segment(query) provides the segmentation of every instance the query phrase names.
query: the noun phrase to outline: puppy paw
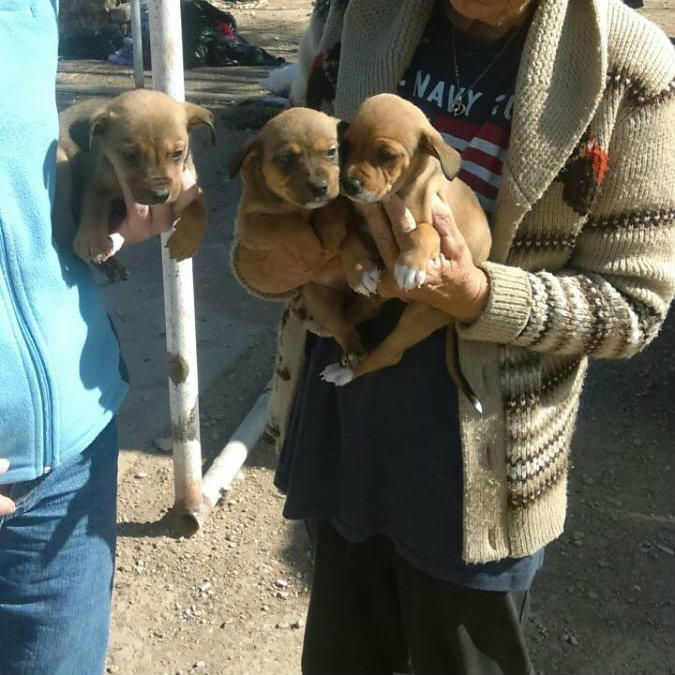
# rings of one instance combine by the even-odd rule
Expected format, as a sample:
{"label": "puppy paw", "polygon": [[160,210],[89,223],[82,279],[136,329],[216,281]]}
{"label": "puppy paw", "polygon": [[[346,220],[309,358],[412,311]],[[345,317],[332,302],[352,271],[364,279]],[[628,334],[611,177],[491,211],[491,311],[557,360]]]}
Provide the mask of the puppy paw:
{"label": "puppy paw", "polygon": [[114,243],[110,236],[105,232],[83,230],[79,229],[73,242],[73,248],[78,257],[87,262],[103,263],[114,254]]}
{"label": "puppy paw", "polygon": [[321,378],[326,382],[332,383],[337,386],[343,386],[352,381],[354,376],[352,369],[339,363],[335,363],[326,367],[321,374]]}
{"label": "puppy paw", "polygon": [[366,296],[377,293],[377,289],[380,281],[381,271],[376,265],[370,265],[359,264],[345,270],[348,284],[353,291],[359,294]]}
{"label": "puppy paw", "polygon": [[394,273],[398,287],[404,290],[408,291],[422,286],[426,280],[426,272],[422,269],[410,267],[400,263],[396,263]]}
{"label": "puppy paw", "polygon": [[168,240],[166,246],[168,248],[170,257],[178,262],[193,257],[197,252],[199,248],[199,242],[194,240],[194,238],[187,236],[180,230],[176,230]]}
{"label": "puppy paw", "polygon": [[420,287],[426,282],[428,274],[427,270],[440,268],[442,261],[440,254],[437,255],[430,259],[426,259],[415,252],[410,253],[402,253],[399,257],[394,269],[394,274],[398,287],[407,291]]}
{"label": "puppy paw", "polygon": [[367,296],[377,293],[377,289],[380,281],[381,272],[377,267],[372,269],[363,271],[359,280],[352,288],[356,292],[362,295]]}

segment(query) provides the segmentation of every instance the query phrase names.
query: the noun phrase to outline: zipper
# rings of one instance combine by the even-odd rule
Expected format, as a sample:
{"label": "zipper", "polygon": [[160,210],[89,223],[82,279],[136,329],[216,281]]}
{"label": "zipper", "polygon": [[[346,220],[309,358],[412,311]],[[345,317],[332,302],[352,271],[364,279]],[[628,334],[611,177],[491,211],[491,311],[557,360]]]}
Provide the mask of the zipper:
{"label": "zipper", "polygon": [[37,377],[40,400],[37,402],[42,413],[43,431],[43,447],[44,447],[42,472],[47,474],[53,463],[53,445],[51,437],[51,427],[49,411],[51,411],[51,396],[48,382],[46,365],[25,318],[13,290],[7,256],[5,240],[2,227],[0,227],[0,266],[6,272],[2,275],[14,313]]}

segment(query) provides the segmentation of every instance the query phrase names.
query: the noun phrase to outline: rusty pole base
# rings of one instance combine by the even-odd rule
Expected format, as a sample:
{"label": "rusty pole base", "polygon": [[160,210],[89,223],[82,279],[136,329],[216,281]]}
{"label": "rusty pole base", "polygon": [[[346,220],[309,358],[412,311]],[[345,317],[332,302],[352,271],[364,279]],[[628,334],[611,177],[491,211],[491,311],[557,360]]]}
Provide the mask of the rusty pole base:
{"label": "rusty pole base", "polygon": [[183,500],[176,502],[169,512],[168,517],[168,523],[171,530],[175,535],[186,538],[191,537],[196,534],[201,527],[209,510],[209,505],[206,499],[202,497],[197,508],[194,504],[189,505]]}

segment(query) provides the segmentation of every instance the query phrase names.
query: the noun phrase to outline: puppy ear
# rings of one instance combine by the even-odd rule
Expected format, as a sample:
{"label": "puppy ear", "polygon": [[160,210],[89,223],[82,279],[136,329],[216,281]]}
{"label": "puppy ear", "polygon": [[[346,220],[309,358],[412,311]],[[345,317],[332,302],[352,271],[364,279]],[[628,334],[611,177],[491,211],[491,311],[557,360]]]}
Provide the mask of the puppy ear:
{"label": "puppy ear", "polygon": [[[97,109],[88,121],[89,130],[87,147],[91,150],[94,141],[94,137],[104,134],[107,129],[114,118],[114,113],[105,107]],[[73,130],[71,126],[71,136],[73,132]]]}
{"label": "puppy ear", "polygon": [[338,139],[340,143],[344,143],[344,136],[349,126],[349,122],[343,120],[339,120],[337,125]]}
{"label": "puppy ear", "polygon": [[258,154],[258,149],[257,136],[254,136],[244,143],[244,145],[228,158],[228,170],[230,179],[233,179],[239,172],[245,160],[254,154]]}
{"label": "puppy ear", "polygon": [[420,140],[420,149],[439,160],[443,173],[448,180],[454,179],[460,171],[461,155],[454,149],[445,142],[439,132],[430,126],[429,129],[424,131]]}
{"label": "puppy ear", "polygon": [[212,144],[215,145],[216,140],[215,135],[215,131],[212,113],[205,108],[189,102],[185,102],[184,105],[186,110],[187,124],[187,128],[190,133],[197,126],[205,124],[209,126]]}

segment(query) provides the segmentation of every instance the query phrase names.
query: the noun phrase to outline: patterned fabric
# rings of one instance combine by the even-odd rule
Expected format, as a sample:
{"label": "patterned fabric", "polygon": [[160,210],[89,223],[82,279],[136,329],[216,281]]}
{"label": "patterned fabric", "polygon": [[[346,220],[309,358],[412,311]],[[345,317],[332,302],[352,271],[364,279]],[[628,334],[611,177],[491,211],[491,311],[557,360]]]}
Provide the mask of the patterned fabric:
{"label": "patterned fabric", "polygon": [[569,158],[558,177],[564,185],[563,194],[563,199],[578,215],[584,215],[588,213],[607,172],[609,160],[607,151],[598,144],[594,134],[586,133],[582,138],[575,153]]}
{"label": "patterned fabric", "polygon": [[[675,290],[675,51],[663,32],[615,0],[540,0],[525,41],[515,95],[509,148],[502,162],[502,181],[495,206],[492,255],[483,268],[490,278],[490,295],[482,316],[470,326],[459,326],[461,367],[485,407],[482,417],[462,400],[460,406],[464,479],[463,558],[475,563],[532,553],[562,533],[566,509],[566,479],[573,431],[589,355],[598,358],[626,358],[643,349],[657,335]],[[340,25],[329,21],[334,2],[323,27],[342,46],[333,113],[348,120],[366,95],[395,90],[417,47],[433,7],[433,0],[351,0]],[[286,381],[276,377],[268,414],[282,444],[303,359],[304,330],[301,322],[289,320],[280,333],[279,364],[291,374]],[[316,35],[302,40],[304,50],[324,39]],[[319,51],[303,54],[308,63]]]}

